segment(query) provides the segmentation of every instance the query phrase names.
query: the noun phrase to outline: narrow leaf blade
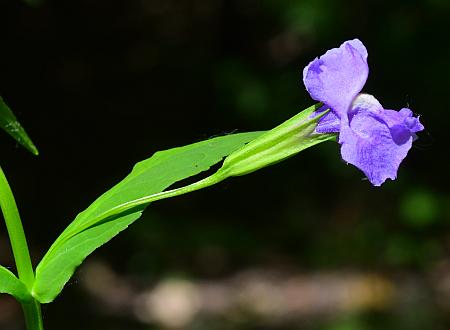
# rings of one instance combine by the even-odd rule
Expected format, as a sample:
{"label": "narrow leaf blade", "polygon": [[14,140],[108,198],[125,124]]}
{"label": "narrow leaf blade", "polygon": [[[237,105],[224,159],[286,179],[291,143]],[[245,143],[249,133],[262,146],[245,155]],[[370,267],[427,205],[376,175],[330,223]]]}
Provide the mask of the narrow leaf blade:
{"label": "narrow leaf blade", "polygon": [[125,179],[101,196],[83,212],[79,214],[54,243],[37,267],[36,272],[36,278],[32,293],[35,298],[42,303],[51,302],[60,292],[75,270],[88,255],[119,233],[140,217],[147,204],[143,204],[125,214],[120,213],[105,220],[102,215],[122,204],[161,192],[176,182],[195,175],[208,169],[213,165],[221,161],[226,156],[262,134],[264,132],[250,132],[219,137],[185,146],[157,152],[152,157],[137,164]]}
{"label": "narrow leaf blade", "polygon": [[40,263],[37,269],[36,278],[32,293],[33,297],[42,303],[48,303],[54,300],[57,295],[61,292],[64,286],[84,259],[99,247],[113,238],[140,217],[142,212],[136,212],[92,227],[74,236],[64,243],[48,257]]}
{"label": "narrow leaf blade", "polygon": [[31,300],[31,296],[23,282],[22,282],[10,271],[6,268],[0,265],[0,293],[3,293],[11,295],[21,302],[27,302]]}
{"label": "narrow leaf blade", "polygon": [[17,120],[15,116],[11,110],[0,95],[0,127],[16,140],[19,143],[23,146],[34,155],[38,155],[39,154],[38,150],[22,126]]}

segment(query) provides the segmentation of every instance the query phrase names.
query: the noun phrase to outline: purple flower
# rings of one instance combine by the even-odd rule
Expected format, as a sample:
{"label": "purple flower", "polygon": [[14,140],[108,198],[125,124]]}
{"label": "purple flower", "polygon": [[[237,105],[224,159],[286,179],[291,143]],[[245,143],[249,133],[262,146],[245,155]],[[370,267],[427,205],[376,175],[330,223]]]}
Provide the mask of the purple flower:
{"label": "purple flower", "polygon": [[399,165],[406,156],[416,137],[415,133],[424,129],[418,118],[414,117],[412,111],[406,108],[397,111],[384,109],[378,101],[372,95],[360,93],[368,77],[367,50],[360,40],[354,39],[343,43],[340,47],[329,50],[319,58],[314,59],[303,71],[303,78],[306,88],[313,99],[321,102],[325,105],[318,111],[332,110],[320,120],[316,129],[317,133],[339,133],[339,142],[341,146],[341,154],[343,159],[363,171],[373,185],[380,186],[387,178],[395,179]]}

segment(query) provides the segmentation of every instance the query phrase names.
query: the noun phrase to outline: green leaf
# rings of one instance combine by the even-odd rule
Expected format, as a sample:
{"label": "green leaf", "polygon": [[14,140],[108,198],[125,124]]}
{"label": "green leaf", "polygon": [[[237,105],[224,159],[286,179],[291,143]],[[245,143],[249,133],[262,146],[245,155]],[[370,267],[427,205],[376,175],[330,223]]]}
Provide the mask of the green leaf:
{"label": "green leaf", "polygon": [[37,267],[35,283],[32,290],[32,295],[42,303],[51,302],[61,291],[76,269],[87,256],[100,246],[108,241],[140,217],[141,213],[151,201],[192,191],[218,182],[221,178],[210,181],[205,179],[183,188],[162,192],[176,182],[195,175],[208,169],[213,165],[221,161],[226,156],[262,134],[264,132],[250,132],[219,137],[185,146],[155,153],[152,157],[137,164],[125,179],[101,196],[83,212],[79,214],[54,243]]}
{"label": "green leaf", "polygon": [[29,302],[32,298],[26,287],[14,274],[4,267],[0,265],[0,293],[4,293],[9,294],[13,296],[21,302]]}
{"label": "green leaf", "polygon": [[15,116],[11,110],[3,100],[0,95],[0,127],[4,130],[29,151],[35,155],[38,155],[38,151],[37,149],[29,137],[24,129],[21,125],[17,120]]}

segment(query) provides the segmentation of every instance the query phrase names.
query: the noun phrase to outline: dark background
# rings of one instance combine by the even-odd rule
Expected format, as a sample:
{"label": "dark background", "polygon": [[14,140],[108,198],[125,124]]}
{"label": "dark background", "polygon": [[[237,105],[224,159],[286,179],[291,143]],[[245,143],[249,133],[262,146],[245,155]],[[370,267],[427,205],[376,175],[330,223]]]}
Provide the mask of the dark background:
{"label": "dark background", "polygon": [[[270,129],[313,103],[301,82],[301,71],[311,59],[351,38],[359,37],[368,48],[371,73],[364,91],[375,95],[386,108],[397,109],[408,106],[418,114],[426,128],[399,169],[398,179],[373,188],[357,169],[341,162],[338,145],[330,141],[310,149],[282,163],[199,192],[153,204],[133,226],[89,257],[54,303],[43,307],[47,329],[303,329],[309,330],[450,329],[450,212],[448,126],[448,100],[450,81],[449,0],[360,1],[314,0],[301,1],[253,0],[208,0],[44,1],[40,6],[14,0],[0,0],[0,91],[42,153],[37,159],[16,145],[5,133],[0,137],[0,160],[16,195],[36,264],[63,228],[94,199],[125,176],[135,162],[149,157],[156,151],[231,132]],[[23,329],[20,306],[7,296],[0,297],[0,329]],[[4,226],[0,229],[0,260],[3,265],[14,266]]]}

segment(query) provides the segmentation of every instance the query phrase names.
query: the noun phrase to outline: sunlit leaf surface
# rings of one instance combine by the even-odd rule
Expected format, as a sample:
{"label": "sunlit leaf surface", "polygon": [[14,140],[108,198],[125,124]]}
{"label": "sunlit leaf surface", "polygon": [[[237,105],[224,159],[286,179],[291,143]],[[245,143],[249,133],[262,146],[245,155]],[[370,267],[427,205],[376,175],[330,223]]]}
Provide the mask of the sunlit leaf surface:
{"label": "sunlit leaf surface", "polygon": [[25,302],[31,299],[31,296],[28,291],[26,287],[14,274],[4,267],[0,265],[0,293],[10,294],[20,301]]}
{"label": "sunlit leaf surface", "polygon": [[77,267],[90,253],[126,228],[137,219],[148,204],[144,203],[133,209],[104,217],[105,214],[130,201],[134,201],[161,192],[176,182],[195,175],[206,170],[240,147],[259,136],[263,132],[250,132],[219,137],[185,146],[155,153],[152,157],[137,164],[125,179],[101,196],[83,212],[79,214],[54,243],[37,267],[35,284],[33,288],[33,296],[43,303],[51,302],[58,295]]}
{"label": "sunlit leaf surface", "polygon": [[24,129],[18,121],[13,113],[6,103],[5,103],[0,95],[0,127],[4,130],[10,135],[19,143],[32,153],[35,155],[38,155],[38,151],[36,147],[31,140]]}

